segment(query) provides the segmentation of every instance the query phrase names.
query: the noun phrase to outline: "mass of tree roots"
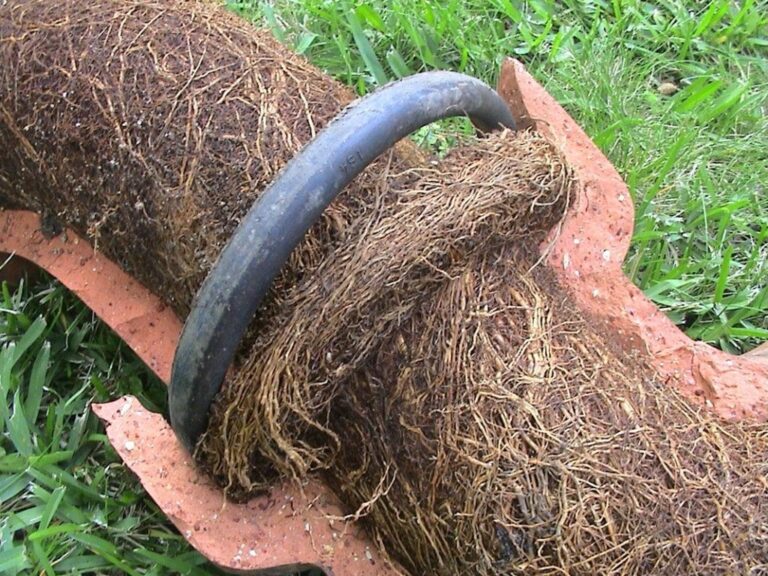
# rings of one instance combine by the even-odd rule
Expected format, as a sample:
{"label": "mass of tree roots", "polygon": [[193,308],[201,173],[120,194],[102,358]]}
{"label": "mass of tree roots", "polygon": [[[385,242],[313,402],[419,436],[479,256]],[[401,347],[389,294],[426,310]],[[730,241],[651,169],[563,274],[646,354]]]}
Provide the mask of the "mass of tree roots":
{"label": "mass of tree roots", "polygon": [[[686,402],[648,367],[646,358],[619,351],[580,314],[540,259],[546,233],[558,225],[578,184],[553,145],[532,132],[503,132],[467,141],[437,162],[404,142],[376,162],[333,203],[294,254],[254,322],[235,371],[220,394],[196,457],[233,499],[266,490],[277,479],[321,475],[382,546],[412,574],[760,574],[768,572],[768,429],[765,425],[725,423]],[[211,3],[173,0],[107,0],[100,2],[10,0],[0,6],[0,207],[31,209],[43,214],[47,235],[70,226],[185,316],[200,284],[245,212],[287,161],[354,97],[350,92],[263,33]]]}

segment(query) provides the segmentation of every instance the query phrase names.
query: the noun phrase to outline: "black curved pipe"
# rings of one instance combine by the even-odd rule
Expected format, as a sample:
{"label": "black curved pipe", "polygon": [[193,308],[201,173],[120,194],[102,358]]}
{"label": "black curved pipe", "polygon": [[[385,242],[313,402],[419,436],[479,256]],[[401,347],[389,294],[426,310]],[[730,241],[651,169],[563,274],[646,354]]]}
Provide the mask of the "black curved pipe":
{"label": "black curved pipe", "polygon": [[516,126],[507,106],[497,93],[479,80],[454,72],[426,72],[389,84],[349,106],[289,162],[252,207],[222,252],[199,292],[184,326],[174,360],[169,395],[171,425],[186,448],[191,452],[207,425],[210,407],[223,381],[240,341],[275,277],[306,232],[340,191],[375,158],[413,131],[436,120],[466,114],[482,130]]}

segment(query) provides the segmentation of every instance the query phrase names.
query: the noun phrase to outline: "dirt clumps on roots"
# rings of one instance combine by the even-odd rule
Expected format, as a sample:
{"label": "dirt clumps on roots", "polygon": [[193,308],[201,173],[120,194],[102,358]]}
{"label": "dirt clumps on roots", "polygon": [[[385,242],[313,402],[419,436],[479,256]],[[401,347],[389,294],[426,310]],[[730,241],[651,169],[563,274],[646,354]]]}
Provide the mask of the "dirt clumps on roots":
{"label": "dirt clumps on roots", "polygon": [[[504,132],[466,143],[440,163],[426,162],[407,144],[384,156],[331,205],[286,266],[231,379],[220,393],[196,457],[234,498],[269,489],[274,479],[320,474],[391,555],[413,574],[760,574],[768,570],[768,435],[765,425],[726,424],[695,408],[658,380],[643,358],[626,355],[582,317],[539,258],[538,247],[561,219],[576,183],[557,151],[537,134]],[[270,38],[213,5],[197,1],[107,0],[98,3],[12,0],[0,6],[0,207],[28,208],[43,213],[51,231],[64,224],[77,230],[183,314],[239,219],[286,162],[352,98],[350,93]]]}
{"label": "dirt clumps on roots", "polygon": [[[283,165],[355,96],[349,90],[277,43],[267,31],[260,31],[213,2],[193,0],[107,0],[98,2],[29,0],[11,0],[0,7],[0,206],[31,209],[42,213],[55,232],[65,223],[92,240],[97,248],[167,300],[182,317],[203,279],[246,211]],[[351,186],[349,193],[333,204],[286,269],[277,285],[293,282],[293,276],[317,264],[313,259],[331,246],[347,222],[359,211],[359,200],[380,194],[387,166],[408,167],[416,147],[402,145]]]}

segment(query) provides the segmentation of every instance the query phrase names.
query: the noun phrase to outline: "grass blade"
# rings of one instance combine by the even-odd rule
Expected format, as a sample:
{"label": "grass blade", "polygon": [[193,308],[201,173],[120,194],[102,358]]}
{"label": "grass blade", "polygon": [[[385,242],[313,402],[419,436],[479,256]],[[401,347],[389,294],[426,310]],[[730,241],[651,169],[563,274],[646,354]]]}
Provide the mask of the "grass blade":
{"label": "grass blade", "polygon": [[730,273],[731,261],[732,260],[733,246],[728,246],[725,251],[720,268],[720,272],[718,278],[715,289],[714,300],[715,304],[721,304]]}
{"label": "grass blade", "polygon": [[383,20],[377,11],[373,7],[368,4],[360,4],[355,10],[356,14],[366,22],[370,26],[379,32],[383,34],[387,33],[386,27]]}
{"label": "grass blade", "polygon": [[29,347],[33,345],[43,333],[46,327],[46,320],[42,317],[38,317],[26,331],[16,345],[14,356],[14,364],[19,360]]}
{"label": "grass blade", "polygon": [[44,388],[46,381],[46,374],[49,364],[51,347],[49,342],[45,342],[39,352],[31,371],[29,381],[24,408],[30,427],[33,427],[37,419],[41,403]]}
{"label": "grass blade", "polygon": [[124,572],[133,576],[139,576],[139,573],[117,557],[119,553],[115,545],[104,539],[91,534],[75,532],[71,534],[72,538],[83,544],[94,553],[100,556],[116,567]]}
{"label": "grass blade", "polygon": [[768,340],[768,329],[758,328],[754,327],[752,328],[742,327],[740,328],[731,328],[729,331],[729,335],[732,337],[743,338],[754,338],[764,340]]}
{"label": "grass blade", "polygon": [[50,498],[46,504],[39,525],[39,529],[46,529],[49,527],[50,523],[57,511],[66,492],[66,487],[60,486],[51,493]]}
{"label": "grass blade", "polygon": [[14,395],[13,410],[8,423],[8,431],[9,437],[16,451],[20,454],[28,457],[32,455],[34,450],[31,432],[28,423],[28,419],[24,412],[20,396],[20,391],[18,388]]}
{"label": "grass blade", "polygon": [[48,576],[54,576],[55,574],[52,564],[48,555],[43,548],[40,542],[31,542],[30,545],[32,555],[36,562],[35,570],[39,573],[44,573]]}
{"label": "grass blade", "polygon": [[402,56],[394,47],[391,47],[386,54],[386,59],[390,68],[398,79],[411,75],[412,72]]}
{"label": "grass blade", "polygon": [[672,171],[677,160],[682,151],[685,147],[693,138],[693,134],[689,132],[683,132],[668,150],[665,156],[664,162],[656,174],[656,178],[653,184],[644,194],[636,212],[636,218],[642,217],[646,212],[650,204],[659,192],[665,180]]}
{"label": "grass blade", "polygon": [[29,481],[22,473],[17,475],[11,475],[0,477],[0,504],[3,504],[9,501],[27,488]]}
{"label": "grass blade", "polygon": [[21,574],[25,570],[31,566],[26,556],[24,546],[14,546],[12,541],[8,542],[3,539],[4,548],[0,552],[0,574],[11,575]]}
{"label": "grass blade", "polygon": [[699,116],[699,120],[703,123],[707,123],[724,114],[739,103],[742,97],[747,90],[747,85],[736,83],[730,86],[711,103]]}
{"label": "grass blade", "polygon": [[285,44],[287,40],[284,29],[277,20],[273,7],[270,3],[264,2],[262,5],[262,10],[263,16],[266,21],[271,32],[279,42]]}
{"label": "grass blade", "polygon": [[31,541],[37,541],[61,534],[66,534],[72,536],[76,533],[80,532],[84,529],[77,524],[71,523],[61,523],[63,524],[58,524],[41,529],[36,530],[28,535],[28,539]]}
{"label": "grass blade", "polygon": [[294,45],[294,51],[299,54],[305,54],[312,44],[317,37],[317,34],[310,32],[303,32],[298,38]]}
{"label": "grass blade", "polygon": [[685,98],[673,107],[675,111],[683,113],[692,111],[703,102],[709,99],[720,89],[723,84],[723,80],[717,80],[710,82],[705,78],[701,78],[693,82],[684,92]]}
{"label": "grass blade", "polygon": [[702,17],[694,32],[694,37],[699,37],[701,36],[713,28],[716,24],[720,22],[729,10],[730,0],[721,1],[719,2],[712,2],[708,9]]}
{"label": "grass blade", "polygon": [[185,561],[179,558],[172,558],[158,554],[144,548],[134,549],[134,553],[144,557],[161,566],[171,569],[174,573],[183,574],[199,574],[202,572],[193,564]]}
{"label": "grass blade", "polygon": [[15,351],[15,344],[11,343],[0,349],[0,434],[4,433],[10,418],[10,414],[8,404],[8,395],[12,390],[12,368],[14,363]]}
{"label": "grass blade", "polygon": [[376,83],[380,86],[386,84],[389,80],[376,54],[374,49],[363,30],[359,19],[356,13],[350,10],[347,14],[347,19],[356,45],[364,62],[366,67],[373,77]]}

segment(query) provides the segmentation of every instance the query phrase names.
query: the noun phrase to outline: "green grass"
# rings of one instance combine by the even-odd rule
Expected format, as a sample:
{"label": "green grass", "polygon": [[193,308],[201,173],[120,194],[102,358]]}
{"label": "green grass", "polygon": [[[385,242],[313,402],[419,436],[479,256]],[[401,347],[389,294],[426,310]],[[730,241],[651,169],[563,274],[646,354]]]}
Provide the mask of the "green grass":
{"label": "green grass", "polygon": [[[742,351],[767,338],[768,167],[768,6],[757,1],[663,2],[491,0],[329,2],[325,0],[278,0],[271,2],[230,1],[231,8],[271,30],[282,41],[361,93],[396,77],[435,68],[460,70],[494,83],[501,57],[516,55],[584,127],[622,173],[631,188],[637,210],[635,234],[626,269],[637,284],[692,336],[732,351]],[[0,490],[0,574],[137,573],[141,574],[216,573],[170,526],[114,452],[88,405],[131,391],[152,409],[164,410],[164,391],[134,356],[75,299],[54,282],[12,290],[4,285],[0,299]],[[420,130],[416,141],[442,152],[455,143],[455,133],[468,130],[467,123],[453,122]],[[673,82],[680,90],[666,97],[657,90],[661,82]]]}
{"label": "green grass", "polygon": [[0,574],[205,574],[218,573],[178,535],[112,449],[98,420],[89,410],[90,402],[110,400],[126,393],[136,394],[148,409],[161,411],[165,404],[165,389],[104,325],[96,320],[93,314],[58,284],[47,282],[30,289],[23,285],[13,291],[4,283],[0,297]]}

